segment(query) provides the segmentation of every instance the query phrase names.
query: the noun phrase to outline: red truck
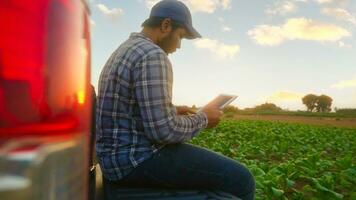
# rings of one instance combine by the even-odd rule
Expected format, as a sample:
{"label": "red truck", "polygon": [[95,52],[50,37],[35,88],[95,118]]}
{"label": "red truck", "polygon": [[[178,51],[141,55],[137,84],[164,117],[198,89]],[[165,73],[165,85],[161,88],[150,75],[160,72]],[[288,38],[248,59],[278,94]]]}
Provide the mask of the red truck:
{"label": "red truck", "polygon": [[89,190],[90,174],[95,177],[90,141],[93,142],[91,132],[91,107],[92,103],[90,81],[90,34],[89,11],[87,4],[84,0],[0,0],[0,148],[0,200],[35,199],[84,199],[93,198],[94,194],[88,194]]}

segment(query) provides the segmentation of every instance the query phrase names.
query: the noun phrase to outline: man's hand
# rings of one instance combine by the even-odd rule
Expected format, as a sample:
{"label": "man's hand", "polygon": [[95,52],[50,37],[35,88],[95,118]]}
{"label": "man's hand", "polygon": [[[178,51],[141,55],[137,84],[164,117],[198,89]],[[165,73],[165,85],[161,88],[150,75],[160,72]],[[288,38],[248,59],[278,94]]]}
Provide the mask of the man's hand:
{"label": "man's hand", "polygon": [[202,111],[206,114],[208,119],[208,123],[207,128],[212,128],[216,126],[219,122],[222,114],[222,111],[215,107],[204,107]]}
{"label": "man's hand", "polygon": [[176,106],[177,114],[179,115],[183,115],[196,114],[196,112],[187,106]]}

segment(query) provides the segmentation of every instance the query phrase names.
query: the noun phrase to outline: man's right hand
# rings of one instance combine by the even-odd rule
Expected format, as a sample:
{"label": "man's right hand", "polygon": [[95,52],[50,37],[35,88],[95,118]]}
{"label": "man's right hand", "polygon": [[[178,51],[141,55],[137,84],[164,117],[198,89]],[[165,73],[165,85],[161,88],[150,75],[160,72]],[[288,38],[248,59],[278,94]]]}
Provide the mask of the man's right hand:
{"label": "man's right hand", "polygon": [[212,128],[216,126],[219,122],[222,114],[222,111],[215,107],[205,107],[202,109],[202,113],[203,112],[207,115],[208,121],[207,129],[208,128]]}

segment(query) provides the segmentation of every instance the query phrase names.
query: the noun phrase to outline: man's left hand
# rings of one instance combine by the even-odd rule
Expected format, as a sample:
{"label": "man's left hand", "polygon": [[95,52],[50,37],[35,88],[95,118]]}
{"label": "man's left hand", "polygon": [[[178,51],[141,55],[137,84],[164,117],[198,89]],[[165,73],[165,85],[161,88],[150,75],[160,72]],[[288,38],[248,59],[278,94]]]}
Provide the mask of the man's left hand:
{"label": "man's left hand", "polygon": [[187,106],[176,106],[177,114],[179,115],[183,115],[196,114],[196,112]]}

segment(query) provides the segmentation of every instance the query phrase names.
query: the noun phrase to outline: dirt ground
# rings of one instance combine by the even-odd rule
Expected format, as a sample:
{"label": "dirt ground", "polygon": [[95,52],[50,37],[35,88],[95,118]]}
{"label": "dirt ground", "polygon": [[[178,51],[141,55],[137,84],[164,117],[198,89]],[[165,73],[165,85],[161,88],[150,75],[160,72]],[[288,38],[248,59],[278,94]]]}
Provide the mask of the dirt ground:
{"label": "dirt ground", "polygon": [[356,118],[337,118],[315,117],[308,117],[298,116],[266,115],[235,115],[234,118],[237,119],[261,120],[272,121],[288,122],[293,123],[298,123],[316,125],[328,125],[337,127],[356,128]]}

